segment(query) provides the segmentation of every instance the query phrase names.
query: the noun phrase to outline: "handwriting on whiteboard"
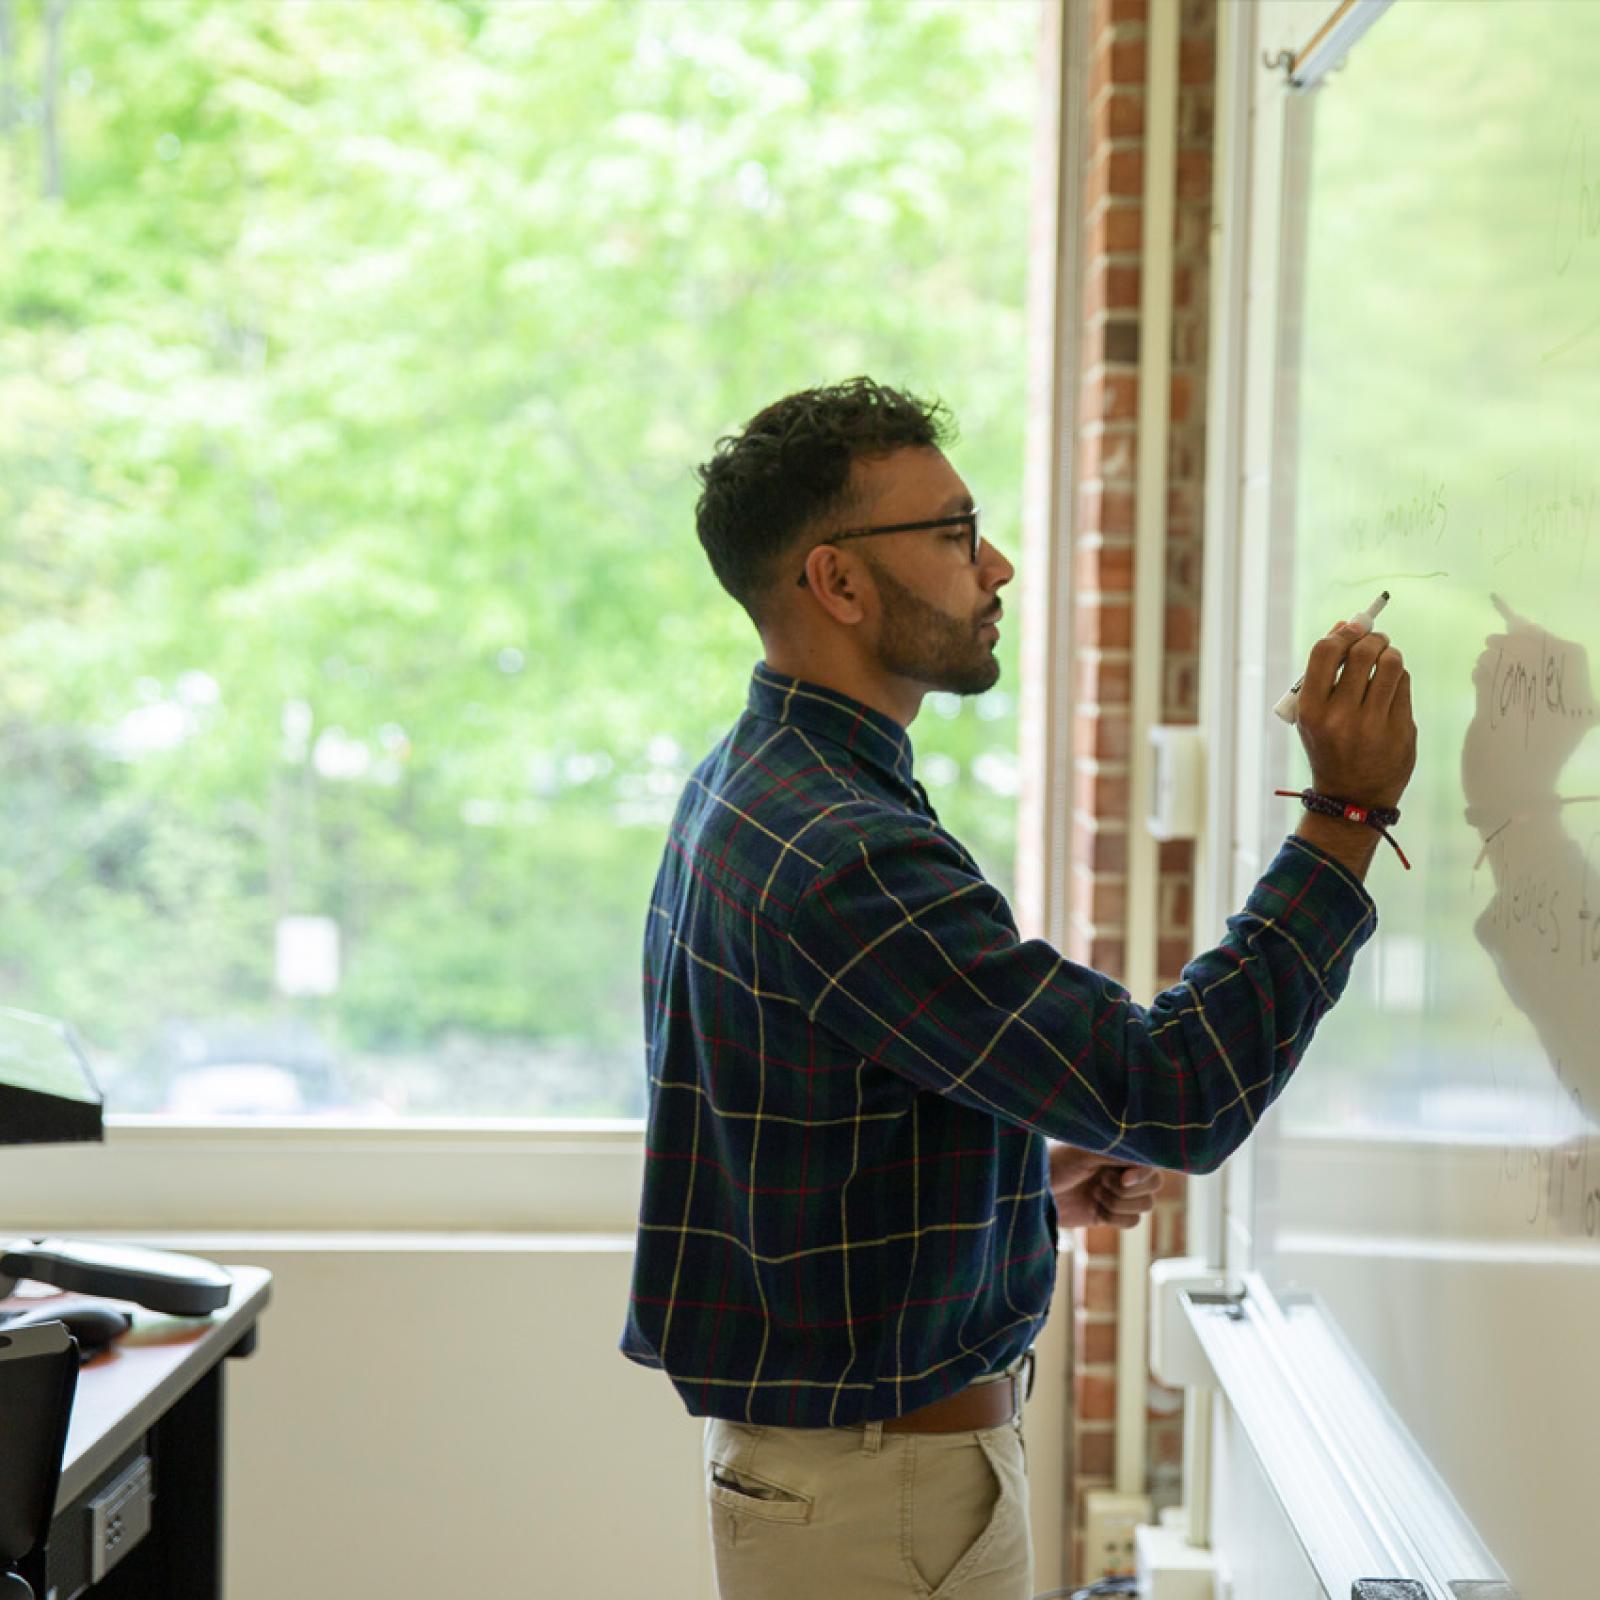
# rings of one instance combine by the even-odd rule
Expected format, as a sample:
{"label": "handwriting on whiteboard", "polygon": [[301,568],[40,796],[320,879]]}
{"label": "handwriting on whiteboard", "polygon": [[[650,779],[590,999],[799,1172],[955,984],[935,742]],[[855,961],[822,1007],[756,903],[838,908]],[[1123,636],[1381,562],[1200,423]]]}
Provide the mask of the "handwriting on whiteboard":
{"label": "handwriting on whiteboard", "polygon": [[1522,1094],[1515,1101],[1525,1118],[1521,1126],[1506,1129],[1497,1177],[1501,1190],[1507,1193],[1526,1226],[1554,1235],[1600,1237],[1600,1148],[1591,1128],[1559,1139],[1547,1138],[1547,1129],[1563,1122],[1571,1108],[1582,1118],[1586,1111],[1581,1091],[1567,1082],[1561,1065],[1557,1062],[1555,1079],[1543,1101]]}
{"label": "handwriting on whiteboard", "polygon": [[1584,248],[1600,237],[1600,178],[1591,181],[1588,169],[1587,130],[1579,119],[1574,118],[1568,133],[1557,190],[1554,224],[1555,271],[1558,277],[1565,275]]}

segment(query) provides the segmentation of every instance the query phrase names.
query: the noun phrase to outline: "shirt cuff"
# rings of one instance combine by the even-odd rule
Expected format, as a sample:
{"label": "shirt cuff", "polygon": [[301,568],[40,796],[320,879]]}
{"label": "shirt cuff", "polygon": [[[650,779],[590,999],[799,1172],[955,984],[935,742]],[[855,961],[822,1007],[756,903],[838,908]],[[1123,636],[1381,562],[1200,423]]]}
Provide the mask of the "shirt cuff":
{"label": "shirt cuff", "polygon": [[1289,836],[1249,897],[1245,910],[1263,918],[1294,943],[1314,970],[1323,975],[1348,965],[1357,950],[1370,938],[1377,925],[1377,906],[1358,878],[1328,853],[1298,836]]}

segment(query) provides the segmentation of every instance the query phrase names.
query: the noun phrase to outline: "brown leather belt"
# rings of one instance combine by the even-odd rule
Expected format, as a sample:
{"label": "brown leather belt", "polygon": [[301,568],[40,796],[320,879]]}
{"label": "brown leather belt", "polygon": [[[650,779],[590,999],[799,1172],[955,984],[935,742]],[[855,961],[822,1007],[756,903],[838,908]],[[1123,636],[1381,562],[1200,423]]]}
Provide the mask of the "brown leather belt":
{"label": "brown leather belt", "polygon": [[997,1426],[1015,1420],[1032,1389],[1035,1358],[1031,1347],[1016,1372],[997,1380],[972,1384],[954,1394],[899,1416],[883,1419],[883,1431],[890,1432],[939,1433],[973,1431]]}

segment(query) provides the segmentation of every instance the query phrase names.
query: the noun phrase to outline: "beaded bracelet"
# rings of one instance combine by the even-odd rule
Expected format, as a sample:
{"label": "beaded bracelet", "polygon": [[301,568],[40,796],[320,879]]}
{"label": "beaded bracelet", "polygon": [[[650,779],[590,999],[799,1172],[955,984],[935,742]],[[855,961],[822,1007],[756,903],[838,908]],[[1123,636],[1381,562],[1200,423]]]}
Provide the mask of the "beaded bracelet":
{"label": "beaded bracelet", "polygon": [[1371,827],[1391,845],[1406,870],[1411,870],[1411,865],[1404,852],[1388,830],[1400,820],[1401,813],[1398,808],[1367,807],[1342,799],[1323,795],[1309,788],[1302,791],[1276,790],[1274,795],[1299,799],[1306,808],[1314,813],[1356,822]]}

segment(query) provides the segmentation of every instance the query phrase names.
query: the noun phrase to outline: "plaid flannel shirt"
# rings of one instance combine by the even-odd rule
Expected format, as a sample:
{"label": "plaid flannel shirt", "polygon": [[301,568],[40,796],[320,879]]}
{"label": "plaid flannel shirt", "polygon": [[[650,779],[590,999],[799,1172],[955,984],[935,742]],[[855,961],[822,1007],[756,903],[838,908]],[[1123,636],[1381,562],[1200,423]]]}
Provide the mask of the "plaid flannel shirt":
{"label": "plaid flannel shirt", "polygon": [[1154,1166],[1208,1172],[1244,1140],[1291,1073],[1375,924],[1374,906],[1355,878],[1314,847],[1290,838],[1215,948],[1190,962],[1177,985],[1143,1009],[1117,983],[1018,933],[1009,905],[935,816],[913,776],[911,742],[900,724],[848,697],[756,666],[746,713],[694,773],[677,808],[649,909],[643,964],[649,1098],[637,1247],[622,1352],[665,1370],[691,1413],[762,1424],[834,1427],[897,1415],[944,1397],[1018,1357],[1039,1333],[1052,1295],[1057,1230],[1044,1135]]}

